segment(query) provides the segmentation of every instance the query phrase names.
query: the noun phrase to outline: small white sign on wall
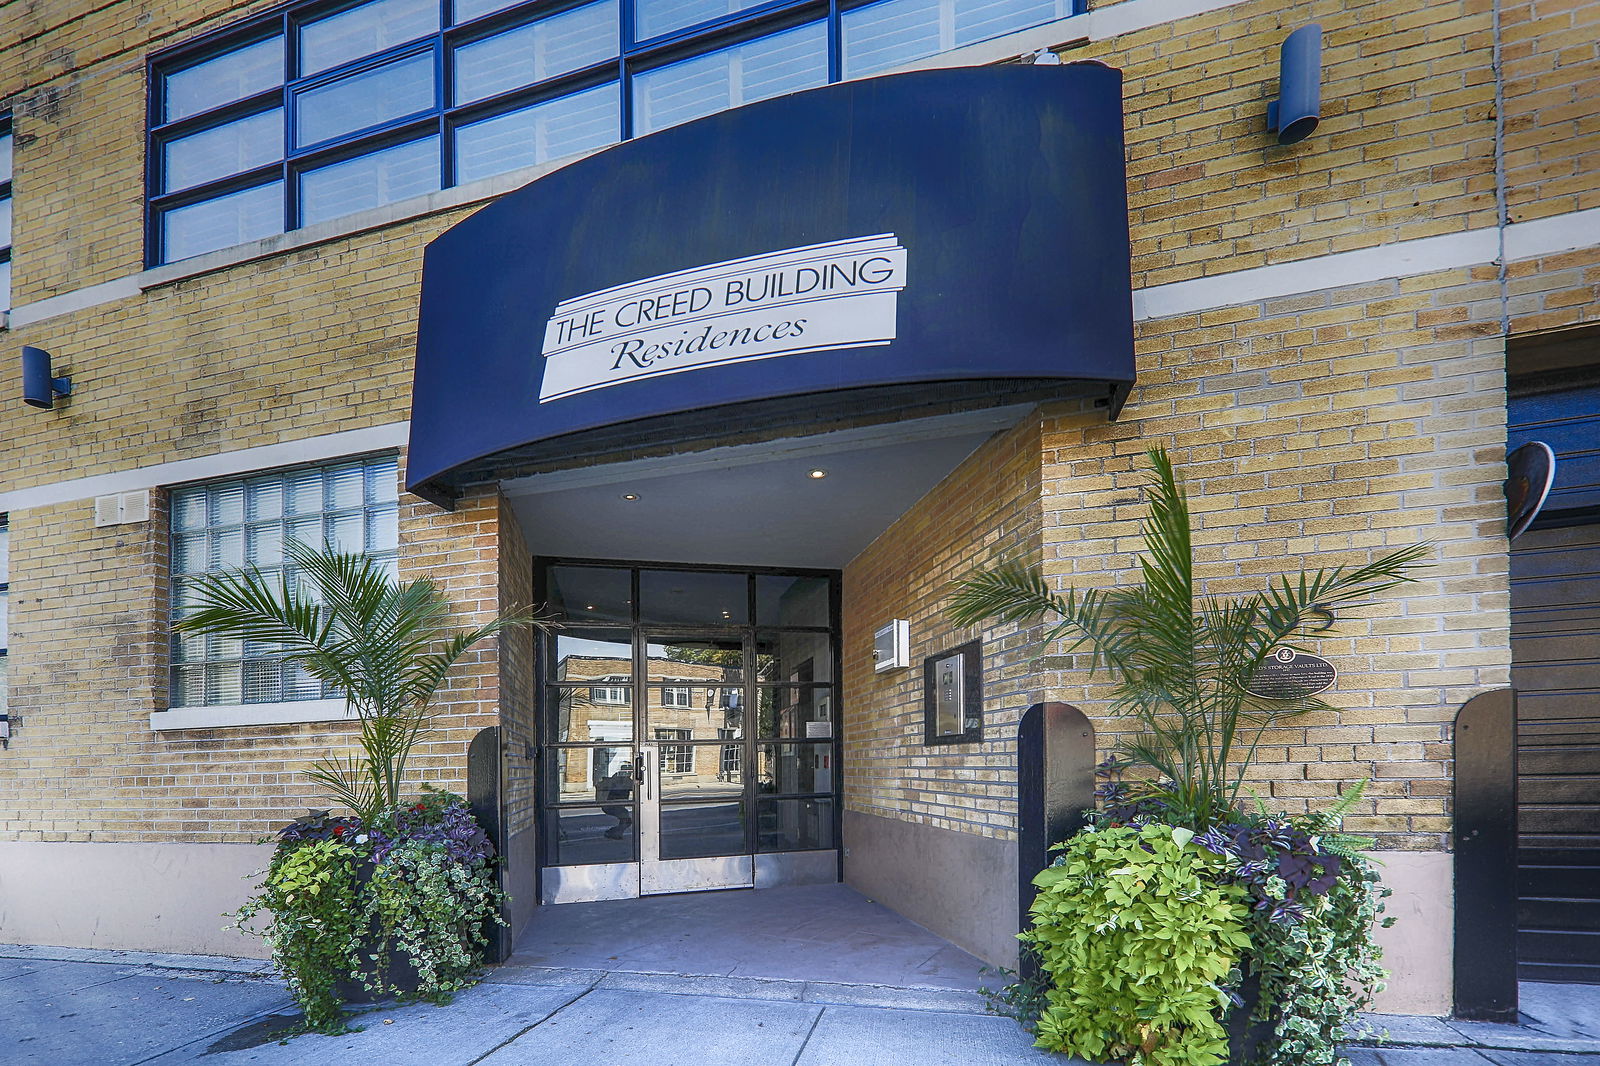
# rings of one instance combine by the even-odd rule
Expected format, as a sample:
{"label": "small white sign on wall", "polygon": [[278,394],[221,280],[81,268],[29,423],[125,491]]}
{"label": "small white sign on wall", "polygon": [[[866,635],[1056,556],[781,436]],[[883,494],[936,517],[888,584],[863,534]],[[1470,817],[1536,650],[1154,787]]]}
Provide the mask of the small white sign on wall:
{"label": "small white sign on wall", "polygon": [[542,353],[546,361],[539,399],[541,403],[629,381],[713,366],[829,349],[887,345],[896,338],[897,295],[906,285],[907,253],[891,233],[782,250],[649,278],[562,301],[546,324]]}

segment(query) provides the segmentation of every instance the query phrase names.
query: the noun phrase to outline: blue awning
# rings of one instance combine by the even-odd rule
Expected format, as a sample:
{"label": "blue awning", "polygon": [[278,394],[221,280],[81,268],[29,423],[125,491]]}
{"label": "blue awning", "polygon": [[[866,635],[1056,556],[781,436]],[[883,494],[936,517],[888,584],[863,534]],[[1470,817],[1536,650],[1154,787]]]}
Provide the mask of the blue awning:
{"label": "blue awning", "polygon": [[945,69],[841,83],[731,110],[624,143],[560,169],[476,212],[428,245],[424,266],[408,467],[408,489],[447,507],[462,486],[551,468],[578,457],[824,420],[879,419],[1050,396],[1093,395],[1115,414],[1134,379],[1120,72],[1089,63]]}

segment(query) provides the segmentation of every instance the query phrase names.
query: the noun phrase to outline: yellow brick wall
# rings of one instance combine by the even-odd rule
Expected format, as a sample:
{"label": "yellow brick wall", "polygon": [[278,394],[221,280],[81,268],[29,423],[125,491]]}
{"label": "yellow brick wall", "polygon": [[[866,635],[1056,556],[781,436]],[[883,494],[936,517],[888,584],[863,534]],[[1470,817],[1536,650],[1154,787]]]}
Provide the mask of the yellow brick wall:
{"label": "yellow brick wall", "polygon": [[[1252,788],[1277,810],[1304,811],[1364,777],[1372,779],[1366,798],[1346,823],[1354,831],[1376,833],[1384,847],[1440,851],[1448,848],[1451,724],[1461,705],[1476,692],[1509,684],[1508,580],[1504,534],[1504,372],[1493,285],[1454,271],[1140,324],[1138,335],[1140,382],[1118,424],[1071,412],[1046,421],[1045,568],[1064,589],[1134,580],[1148,445],[1162,443],[1175,455],[1189,488],[1203,589],[1218,594],[1254,591],[1273,575],[1309,567],[1357,564],[1398,546],[1431,541],[1434,559],[1420,580],[1341,620],[1337,632],[1312,643],[1341,673],[1327,700],[1338,708],[1285,723],[1264,734]],[[1083,658],[1043,662],[1048,695],[1080,706],[1096,718],[1102,748],[1126,728],[1105,716],[1106,689],[1089,682]]]}
{"label": "yellow brick wall", "polygon": [[1109,716],[1106,678],[1090,679],[1088,657],[1037,646],[1039,631],[985,630],[986,737],[980,750],[923,748],[920,670],[874,677],[868,652],[872,630],[896,616],[911,619],[915,662],[969,638],[942,620],[951,581],[1004,550],[1040,559],[1058,588],[1102,587],[1135,581],[1149,447],[1161,443],[1181,465],[1190,495],[1202,588],[1217,595],[1255,591],[1275,574],[1362,562],[1399,546],[1431,541],[1433,560],[1420,580],[1341,620],[1339,631],[1313,643],[1341,672],[1328,701],[1338,708],[1283,723],[1265,733],[1250,787],[1275,809],[1298,812],[1329,803],[1357,780],[1372,780],[1348,827],[1378,835],[1383,847],[1424,851],[1448,849],[1452,719],[1468,697],[1509,683],[1507,546],[1504,537],[1504,357],[1496,282],[1462,269],[1142,323],[1136,332],[1140,382],[1116,424],[1098,410],[1059,404],[988,444],[897,522],[845,571],[845,795],[848,808],[984,835],[1010,835],[1017,713],[1035,700],[1063,700],[1091,714],[1103,753],[1131,728]]}
{"label": "yellow brick wall", "polygon": [[[309,808],[330,805],[298,772],[321,755],[352,750],[354,725],[339,723],[152,731],[148,714],[166,708],[168,541],[165,501],[158,492],[149,523],[96,529],[90,500],[12,513],[11,712],[23,718],[2,764],[5,786],[0,792],[0,840],[250,842],[259,839]],[[426,576],[436,582],[454,608],[460,625],[481,624],[502,608],[500,562],[502,501],[492,492],[469,497],[451,514],[403,496],[401,511],[401,571],[403,580]],[[465,793],[466,747],[479,729],[496,724],[501,683],[495,641],[468,653],[436,700],[436,728],[414,749],[408,778]]]}
{"label": "yellow brick wall", "polygon": [[[1066,60],[1094,59],[1121,68],[1125,77],[1129,199],[1135,288],[1155,285],[1495,224],[1491,12],[1486,0],[1418,0],[1404,5],[1367,0],[1328,0],[1291,4],[1254,0],[1065,51]],[[1265,131],[1266,103],[1277,95],[1278,47],[1287,32],[1314,20],[1324,27],[1322,122],[1313,137],[1295,146],[1279,147]]]}
{"label": "yellow brick wall", "polygon": [[[1393,5],[1345,0],[1283,5],[1253,0],[1068,51],[1067,57],[1100,59],[1125,69],[1134,280],[1141,287],[1494,223],[1492,94],[1488,5],[1480,0]],[[78,384],[78,393],[55,414],[6,418],[0,425],[0,455],[27,455],[28,462],[0,462],[0,491],[115,469],[405,418],[422,245],[466,212],[453,210],[188,279],[11,332],[10,343],[46,346]],[[151,51],[227,24],[263,4],[143,2],[35,6],[19,12],[0,38],[0,95],[9,95],[16,114],[15,305],[135,273],[140,266],[145,59]],[[1325,25],[1324,123],[1310,141],[1288,148],[1273,147],[1264,133],[1264,104],[1275,92],[1277,45],[1286,31],[1314,18]],[[1535,51],[1517,60],[1519,85],[1557,85],[1589,102],[1581,41],[1592,2],[1565,19],[1541,16]],[[1541,159],[1558,150],[1592,184],[1592,120],[1530,89],[1512,135],[1536,139]],[[0,392],[14,393],[18,368],[0,360]]]}
{"label": "yellow brick wall", "polygon": [[[1006,835],[1015,827],[1015,731],[1022,711],[1033,701],[1038,682],[1026,657],[1028,634],[1008,634],[984,647],[984,740],[978,744],[924,746],[923,659],[965,643],[972,635],[949,625],[942,616],[948,585],[978,561],[1003,556],[1037,561],[1040,549],[1040,428],[1031,416],[978,449],[847,566],[842,578],[843,784],[845,808],[988,836]],[[897,617],[910,621],[912,667],[878,675],[871,655],[874,631]]]}
{"label": "yellow brick wall", "polygon": [[[74,395],[52,412],[9,411],[0,423],[0,454],[28,458],[0,465],[0,491],[407,419],[422,249],[428,239],[460,216],[458,212],[338,241],[146,291],[142,296],[59,317],[9,332],[8,347],[34,343],[54,353],[56,373],[73,377]],[[0,393],[13,397],[21,390],[18,360],[0,360]],[[18,263],[28,255],[19,244]]]}
{"label": "yellow brick wall", "polygon": [[[1126,71],[1130,198],[1135,218],[1135,283],[1153,284],[1494,223],[1490,6],[1481,0],[1436,0],[1399,6],[1368,0],[1328,0],[1290,5],[1254,0],[1073,50],[1068,58],[1098,58]],[[221,27],[267,4],[146,2],[107,5],[44,5],[28,10],[0,45],[0,97],[11,96],[16,122],[16,304],[137,272],[142,262],[142,189],[145,60],[150,52]],[[1324,122],[1312,141],[1292,148],[1269,147],[1264,131],[1265,102],[1275,94],[1277,45],[1288,30],[1315,19],[1325,26]],[[1570,57],[1548,43],[1524,65],[1531,80]],[[1539,123],[1564,129],[1576,119],[1554,108]]]}
{"label": "yellow brick wall", "polygon": [[1540,258],[1511,262],[1507,269],[1507,309],[1512,336],[1543,332],[1600,321],[1600,246],[1555,253]]}
{"label": "yellow brick wall", "polygon": [[[537,631],[529,626],[501,632],[496,641],[501,691],[499,711],[502,734],[502,794],[508,833],[516,833],[533,825],[536,815],[537,763],[528,755],[537,741],[535,672]],[[522,529],[508,500],[500,494],[497,536],[499,548],[499,608],[501,612],[526,612],[534,607],[533,561]]]}
{"label": "yellow brick wall", "polygon": [[[1389,717],[1306,728],[1304,743],[1282,742],[1287,758],[1324,753],[1314,727],[1356,738],[1320,771],[1348,777],[1363,765],[1389,765],[1358,745],[1405,745],[1389,751],[1411,794],[1375,797],[1372,823],[1409,847],[1440,840],[1442,797],[1422,795],[1441,772],[1444,709],[1475,685],[1503,683],[1503,544],[1496,541],[1495,465],[1503,442],[1498,287],[1492,267],[1141,324],[1139,386],[1120,425],[1058,413],[1029,465],[1005,455],[1024,482],[982,505],[1007,537],[1042,537],[1061,576],[1117,572],[1090,544],[1128,554],[1136,458],[1148,440],[1165,440],[1199,465],[1216,582],[1257,578],[1286,553],[1362,550],[1420,536],[1438,537],[1450,556],[1401,619],[1371,623],[1383,650],[1350,644],[1352,711]],[[1134,284],[1157,284],[1494,224],[1494,104],[1487,0],[1254,0],[1066,52],[1068,59],[1100,59],[1125,69]],[[0,491],[405,419],[422,246],[462,209],[207,273],[6,334],[7,350],[32,342],[53,350],[58,373],[71,373],[78,392],[55,413],[12,410],[0,419]],[[304,754],[340,741],[340,730],[279,727],[182,736],[151,735],[142,717],[164,698],[164,521],[137,535],[92,529],[87,502],[13,513],[13,682],[17,711],[28,717],[4,765],[18,774],[8,831],[22,829],[25,803],[54,826],[190,824],[171,813],[244,784],[289,797],[271,811],[247,810],[204,839],[246,839],[309,800],[292,782]],[[16,113],[16,304],[118,278],[140,269],[145,61],[150,51],[229,23],[265,3],[39,4],[9,11],[0,29],[0,91]],[[871,764],[848,754],[846,799],[856,810],[890,811],[983,832],[1007,832],[997,804],[1011,755],[998,738],[985,745],[987,764],[972,782],[916,750],[921,698],[905,682],[871,676],[862,635],[896,614],[923,625],[917,657],[962,641],[937,629],[939,586],[991,546],[982,527],[940,531],[925,545],[920,521],[964,499],[939,489],[854,564],[846,582],[850,696],[862,744],[883,742],[890,753]],[[1593,206],[1592,4],[1507,4],[1507,166],[1515,219]],[[496,541],[510,541],[507,510],[488,496],[447,515],[412,500],[405,512],[406,567],[436,567],[480,616],[521,589],[506,575],[524,564],[495,556]],[[1285,149],[1268,145],[1264,116],[1283,33],[1312,19],[1325,27],[1324,124],[1311,141]],[[1514,330],[1541,330],[1595,318],[1597,267],[1593,251],[1511,265]],[[454,690],[452,733],[419,764],[457,783],[464,739],[509,703],[510,669],[486,650]],[[1007,644],[992,729],[1039,693],[1093,703],[1079,685],[1024,677]],[[898,773],[942,796],[916,811],[892,792]],[[1271,794],[1285,804],[1325,786],[1276,779]],[[134,672],[111,667],[124,646],[152,659]],[[0,395],[16,395],[15,360],[0,360]],[[81,791],[59,786],[79,763],[91,770]],[[1244,526],[1251,537],[1223,544],[1224,530]],[[969,497],[984,479],[963,467]],[[1428,441],[1448,437],[1447,465]]]}
{"label": "yellow brick wall", "polygon": [[1517,223],[1600,206],[1600,4],[1590,0],[1512,0],[1502,8],[1502,53],[1505,75],[1505,162],[1509,221]]}
{"label": "yellow brick wall", "polygon": [[53,0],[47,3],[9,3],[0,24],[0,102],[10,101],[16,137],[15,175],[17,259],[12,306],[135,273],[143,267],[142,218],[146,61],[150,54],[274,6],[273,0],[146,0],[108,3]]}

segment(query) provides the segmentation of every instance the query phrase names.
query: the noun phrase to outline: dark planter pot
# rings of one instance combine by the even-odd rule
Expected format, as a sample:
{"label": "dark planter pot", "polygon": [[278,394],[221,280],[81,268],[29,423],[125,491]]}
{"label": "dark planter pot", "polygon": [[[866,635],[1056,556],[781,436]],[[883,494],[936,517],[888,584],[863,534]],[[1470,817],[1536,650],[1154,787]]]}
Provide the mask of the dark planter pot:
{"label": "dark planter pot", "polygon": [[1248,970],[1237,992],[1243,1002],[1231,1011],[1227,1019],[1226,1026],[1229,1042],[1229,1054],[1228,1063],[1232,1066],[1247,1066],[1254,1061],[1258,1052],[1271,1046],[1278,1020],[1277,1011],[1272,1011],[1267,1019],[1259,1021],[1251,1020],[1261,999],[1260,976],[1252,970]]}
{"label": "dark planter pot", "polygon": [[[376,978],[382,976],[386,984],[395,987],[400,994],[413,995],[421,988],[422,980],[407,951],[398,947],[392,947],[386,951],[375,951],[375,945],[362,945],[361,955],[365,963],[359,977],[348,977],[335,984],[333,992],[342,1002],[356,1004],[372,1003],[390,998],[395,994],[386,990],[374,992],[365,987],[360,978],[365,978],[376,984]],[[379,963],[371,962],[367,957],[375,953],[380,955]]]}
{"label": "dark planter pot", "polygon": [[[384,940],[375,922],[368,930],[368,936],[358,949],[363,965],[357,974],[344,978],[334,985],[333,992],[342,1002],[357,1004],[373,1003],[390,997],[396,993],[369,990],[363,983],[363,978],[375,984],[380,976],[384,983],[397,989],[399,994],[413,994],[419,990],[422,980],[407,951],[391,943],[386,949],[382,947]],[[364,891],[374,874],[377,865],[366,859],[356,870],[357,883]],[[376,962],[370,960],[373,955],[379,956]]]}

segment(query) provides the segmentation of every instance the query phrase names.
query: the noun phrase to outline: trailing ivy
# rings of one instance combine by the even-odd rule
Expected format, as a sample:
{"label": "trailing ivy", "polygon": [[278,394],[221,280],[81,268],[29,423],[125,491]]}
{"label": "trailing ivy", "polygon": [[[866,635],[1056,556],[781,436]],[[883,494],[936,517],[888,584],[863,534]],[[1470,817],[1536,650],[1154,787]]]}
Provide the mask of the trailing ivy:
{"label": "trailing ivy", "polygon": [[264,911],[270,918],[261,933],[271,947],[273,960],[305,1014],[306,1028],[323,1032],[339,1032],[345,1027],[335,987],[342,978],[360,968],[360,933],[365,927],[365,909],[359,897],[357,870],[361,857],[357,850],[334,839],[322,839],[280,846],[267,870],[263,887],[234,916],[241,929]]}
{"label": "trailing ivy", "polygon": [[441,1003],[472,982],[489,923],[499,922],[502,897],[493,878],[492,846],[460,797],[429,788],[420,799],[366,827],[355,818],[332,818],[315,811],[284,829],[260,890],[233,916],[242,928],[264,913],[269,917],[261,932],[272,949],[273,960],[305,1014],[305,1029],[332,1034],[346,1029],[339,992],[341,984],[352,981],[379,997],[408,994],[387,966],[391,956],[401,956],[417,973],[415,996]]}
{"label": "trailing ivy", "polygon": [[1393,893],[1382,884],[1375,861],[1362,852],[1373,841],[1338,832],[1342,817],[1362,795],[1364,783],[1348,790],[1335,807],[1300,820],[1298,827],[1309,834],[1308,848],[1317,854],[1338,860],[1337,875],[1322,894],[1305,897],[1295,922],[1265,922],[1257,911],[1252,934],[1252,965],[1261,976],[1263,994],[1257,1017],[1277,1017],[1274,1044],[1259,1056],[1257,1066],[1333,1066],[1350,1062],[1339,1054],[1339,1046],[1362,1034],[1356,1017],[1385,986],[1386,971],[1378,964],[1383,953],[1373,935],[1376,928],[1393,926],[1394,918],[1383,916],[1384,900]]}
{"label": "trailing ivy", "polygon": [[1372,862],[1358,859],[1329,891],[1308,908],[1301,920],[1291,924],[1260,923],[1252,932],[1252,965],[1261,974],[1263,994],[1258,1017],[1278,1017],[1273,1045],[1258,1057],[1259,1066],[1329,1066],[1350,1061],[1340,1056],[1338,1047],[1357,1035],[1356,1014],[1370,1005],[1373,994],[1383,989],[1385,972],[1378,963],[1381,952],[1371,935],[1389,890],[1382,886]]}
{"label": "trailing ivy", "polygon": [[[385,944],[393,944],[407,955],[421,978],[420,996],[442,1002],[454,991],[469,985],[478,963],[478,951],[488,942],[482,930],[486,919],[498,919],[499,893],[483,870],[455,860],[441,843],[409,842],[390,848],[383,862],[375,867],[367,895],[367,913]],[[370,956],[376,964],[382,957]]]}
{"label": "trailing ivy", "polygon": [[1226,860],[1193,844],[1193,831],[1157,825],[1086,830],[1061,846],[1062,855],[1033,881],[1042,890],[1032,907],[1033,928],[1025,935],[1053,980],[1037,1025],[1038,1046],[1102,1061],[1125,1057],[1132,1066],[1218,1066],[1227,1060],[1227,1036],[1217,1017],[1229,1001],[1222,984],[1248,946],[1246,889],[1226,881]]}

